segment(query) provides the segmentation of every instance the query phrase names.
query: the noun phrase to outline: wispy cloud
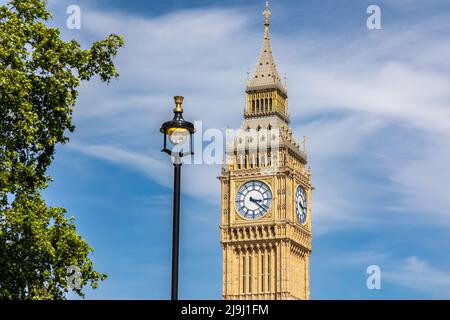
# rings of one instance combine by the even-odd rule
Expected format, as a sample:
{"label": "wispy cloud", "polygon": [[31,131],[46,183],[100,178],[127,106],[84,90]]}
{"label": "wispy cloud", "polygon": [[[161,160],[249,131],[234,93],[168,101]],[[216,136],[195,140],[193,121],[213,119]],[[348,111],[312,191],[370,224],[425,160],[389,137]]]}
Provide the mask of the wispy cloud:
{"label": "wispy cloud", "polygon": [[139,153],[127,151],[110,145],[80,145],[72,142],[69,147],[75,150],[77,150],[85,154],[95,157],[120,165],[125,165],[146,173],[149,177],[153,178],[157,177],[155,173],[160,172],[166,167],[163,162],[157,161],[149,156],[145,156]]}
{"label": "wispy cloud", "polygon": [[[447,270],[443,270],[432,266],[429,262],[416,256],[398,257],[388,253],[381,252],[374,250],[368,250],[364,251],[354,251],[342,252],[342,255],[330,257],[329,262],[339,269],[358,270],[361,275],[366,273],[367,266],[376,265],[380,267],[381,275],[382,290],[393,290],[392,285],[399,286],[423,293],[435,298],[443,298],[450,297],[450,274]],[[361,279],[369,277],[367,275]]]}
{"label": "wispy cloud", "polygon": [[[428,31],[441,24],[439,18],[434,23],[424,22],[407,31],[393,30],[369,33],[364,31],[357,37],[339,39],[339,43],[329,43],[320,38],[312,40],[301,34],[289,38],[277,37],[275,26],[273,33],[275,52],[281,68],[290,72],[290,110],[297,137],[306,134],[310,137],[310,152],[317,189],[314,200],[318,229],[328,230],[327,219],[333,218],[337,221],[373,222],[373,216],[366,213],[365,204],[369,200],[365,187],[370,188],[370,182],[360,180],[351,163],[352,155],[387,154],[391,147],[378,144],[374,150],[370,142],[383,136],[387,126],[409,127],[431,137],[450,136],[450,122],[448,64],[441,57],[450,55],[450,45],[444,45],[437,33],[430,37]],[[148,156],[147,152],[123,150],[158,150],[161,141],[156,131],[161,122],[171,115],[171,96],[176,93],[186,95],[186,114],[191,120],[200,119],[208,126],[224,130],[227,124],[238,128],[244,103],[243,94],[244,77],[247,66],[253,66],[259,49],[261,30],[249,24],[252,19],[241,11],[230,9],[195,9],[176,12],[151,19],[119,13],[107,14],[90,10],[85,13],[83,36],[88,39],[112,32],[123,34],[127,43],[117,63],[122,75],[120,81],[107,88],[95,86],[84,87],[76,113],[76,120],[80,128],[79,133],[72,138],[79,150],[111,162],[141,170],[150,178],[164,185],[168,179],[160,179],[161,167],[168,172],[168,167]],[[417,156],[405,158],[402,153],[392,153],[379,168],[371,168],[375,173],[384,176],[392,183],[386,189],[402,191],[397,194],[406,204],[411,198],[432,201],[438,205],[426,208],[432,213],[450,212],[450,205],[441,194],[432,191],[423,194],[419,183],[412,184],[410,173],[419,168],[426,180],[436,177],[426,185],[428,190],[434,190],[432,183],[447,176],[442,170],[450,156],[440,143],[428,149],[426,158]],[[218,167],[196,166],[187,173],[189,181],[202,180],[187,192],[192,196],[213,201],[218,200]],[[396,147],[398,151],[415,141],[412,135],[405,143]],[[433,158],[441,159],[438,164],[435,159],[425,172],[425,167]],[[439,69],[435,63],[442,60]]]}
{"label": "wispy cloud", "polygon": [[388,269],[382,273],[383,278],[387,281],[398,284],[405,287],[431,294],[433,297],[442,299],[450,297],[450,274],[446,272],[433,267],[427,262],[415,256],[412,256],[399,261],[396,267],[390,270]]}
{"label": "wispy cloud", "polygon": [[[450,225],[450,172],[447,168],[450,161],[450,71],[449,12],[435,10],[406,24],[405,19],[386,19],[382,31],[367,31],[362,18],[361,29],[331,34],[315,31],[314,36],[292,27],[289,34],[278,33],[276,23],[272,27],[272,38],[275,55],[281,73],[288,73],[291,125],[297,138],[308,135],[308,147],[315,188],[312,203],[315,241],[322,245],[329,234],[341,247],[333,249],[326,258],[327,263],[333,262],[338,267],[361,266],[361,276],[369,264],[381,264],[385,281],[436,296],[448,297],[449,276],[443,268],[434,266],[435,259],[415,252],[415,247],[406,253],[396,252],[382,241],[396,242],[398,233],[416,226],[448,229]],[[83,28],[78,32],[62,31],[66,38],[76,37],[84,44],[113,32],[124,35],[126,43],[116,62],[122,77],[107,87],[93,81],[82,88],[79,102],[75,111],[75,121],[78,128],[67,147],[90,157],[141,173],[159,186],[170,188],[172,183],[172,168],[166,156],[159,153],[162,138],[159,133],[159,125],[171,116],[173,94],[184,94],[187,120],[202,120],[204,128],[238,127],[242,119],[246,70],[253,70],[262,40],[262,27],[251,11],[247,14],[239,8],[205,8],[177,11],[154,17],[137,16],[121,12],[105,12],[93,9],[85,2],[83,6]],[[214,230],[220,211],[219,183],[215,177],[221,172],[219,166],[191,165],[183,170],[183,192],[192,198],[194,207],[187,209],[188,223],[200,224],[209,230],[192,241],[190,249],[202,242],[217,241],[218,233]],[[390,1],[382,10],[390,6],[403,13],[425,7],[424,1]],[[363,244],[366,250],[357,251],[355,243],[346,243],[346,236],[371,230],[377,239],[356,239],[359,249]],[[429,235],[430,252],[448,244],[445,240]],[[313,263],[323,264],[323,250],[318,250],[319,257],[313,255]],[[170,201],[157,195],[150,199],[155,205]],[[412,248],[427,235],[422,234],[410,241]],[[51,1],[54,6],[62,6],[59,1]],[[402,226],[401,231],[391,232],[397,226]],[[113,291],[114,297],[121,288],[117,287]]]}

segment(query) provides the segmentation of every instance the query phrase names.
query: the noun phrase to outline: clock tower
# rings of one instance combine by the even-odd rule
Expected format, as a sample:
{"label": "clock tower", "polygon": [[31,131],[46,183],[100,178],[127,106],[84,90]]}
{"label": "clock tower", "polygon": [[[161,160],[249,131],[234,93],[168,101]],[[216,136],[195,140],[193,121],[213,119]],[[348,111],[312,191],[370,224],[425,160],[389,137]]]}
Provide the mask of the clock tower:
{"label": "clock tower", "polygon": [[265,27],[263,44],[259,60],[255,72],[246,85],[246,103],[242,127],[227,144],[227,158],[219,178],[221,183],[221,242],[223,253],[223,299],[255,300],[310,299],[310,261],[312,236],[311,227],[311,169],[307,167],[306,143],[304,138],[302,147],[297,143],[289,126],[290,120],[288,112],[288,89],[281,81],[272,52],[269,29],[270,23],[270,13],[267,1],[264,13]]}

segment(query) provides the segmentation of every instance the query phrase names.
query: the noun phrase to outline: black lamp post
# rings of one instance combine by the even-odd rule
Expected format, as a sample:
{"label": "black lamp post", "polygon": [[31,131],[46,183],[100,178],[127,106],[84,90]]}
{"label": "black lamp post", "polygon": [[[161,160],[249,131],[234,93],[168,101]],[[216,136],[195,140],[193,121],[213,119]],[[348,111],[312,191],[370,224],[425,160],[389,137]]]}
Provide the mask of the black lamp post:
{"label": "black lamp post", "polygon": [[[184,120],[182,105],[184,98],[181,96],[174,96],[176,106],[174,110],[174,116],[172,120],[164,123],[160,130],[164,135],[164,147],[162,151],[166,153],[173,158],[174,170],[174,187],[173,210],[173,231],[172,254],[172,273],[171,296],[171,300],[178,300],[178,276],[179,254],[179,233],[180,211],[180,186],[182,159],[185,156],[193,155],[193,134],[196,132],[193,124]],[[182,152],[180,147],[186,145],[187,143],[189,150]],[[173,147],[170,149],[168,145],[169,141]]]}

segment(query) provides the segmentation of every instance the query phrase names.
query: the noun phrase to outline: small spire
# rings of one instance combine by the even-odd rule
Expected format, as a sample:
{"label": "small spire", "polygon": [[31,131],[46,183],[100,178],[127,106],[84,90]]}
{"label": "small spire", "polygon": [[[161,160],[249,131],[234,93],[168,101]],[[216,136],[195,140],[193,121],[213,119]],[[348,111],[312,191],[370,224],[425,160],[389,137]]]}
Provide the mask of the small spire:
{"label": "small spire", "polygon": [[269,1],[266,1],[266,8],[264,12],[263,13],[264,17],[265,15],[265,25],[267,29],[270,25],[270,19],[271,13],[269,9]]}
{"label": "small spire", "polygon": [[286,89],[283,85],[276,66],[272,51],[271,45],[269,28],[270,24],[270,19],[271,13],[269,9],[269,0],[266,3],[266,8],[263,14],[265,17],[265,29],[262,48],[258,64],[255,71],[253,76],[247,83],[247,89],[251,89],[260,88],[264,86],[267,87],[278,88],[282,91],[286,93]]}
{"label": "small spire", "polygon": [[303,136],[303,149],[304,153],[307,153],[307,137],[305,136]]}

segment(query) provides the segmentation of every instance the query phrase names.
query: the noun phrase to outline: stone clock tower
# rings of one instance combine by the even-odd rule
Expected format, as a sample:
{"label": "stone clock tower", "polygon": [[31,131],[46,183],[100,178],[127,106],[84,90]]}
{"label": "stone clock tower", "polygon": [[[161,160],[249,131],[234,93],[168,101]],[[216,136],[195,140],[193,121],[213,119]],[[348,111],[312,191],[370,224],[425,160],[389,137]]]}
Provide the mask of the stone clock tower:
{"label": "stone clock tower", "polygon": [[289,124],[287,87],[282,83],[272,53],[269,30],[270,22],[270,13],[267,2],[265,13],[265,30],[262,50],[254,75],[247,83],[246,92],[246,104],[242,127],[227,146],[227,160],[223,166],[220,178],[221,184],[221,241],[223,252],[223,298],[227,300],[249,300],[310,299],[310,262],[312,234],[311,229],[311,169],[307,167],[307,157],[304,141],[302,149],[293,136]]}

